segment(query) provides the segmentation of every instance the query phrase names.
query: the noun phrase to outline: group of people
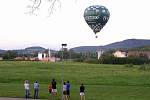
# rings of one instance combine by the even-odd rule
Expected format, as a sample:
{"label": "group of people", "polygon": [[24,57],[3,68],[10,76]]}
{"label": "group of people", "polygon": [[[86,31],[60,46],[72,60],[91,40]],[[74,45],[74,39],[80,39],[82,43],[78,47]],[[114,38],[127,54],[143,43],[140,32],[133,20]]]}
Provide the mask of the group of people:
{"label": "group of people", "polygon": [[[30,97],[30,92],[29,85],[29,81],[27,79],[24,84],[25,92],[25,97],[26,99]],[[39,88],[39,84],[36,80],[33,85],[34,91],[34,99],[38,99],[38,94]]]}
{"label": "group of people", "polygon": [[68,100],[70,96],[70,84],[68,80],[66,84],[66,82],[63,83],[62,91],[63,89],[63,98],[64,100]]}
{"label": "group of people", "polygon": [[[71,88],[69,81],[65,82],[63,82],[62,91],[63,96],[62,97],[63,100],[69,100],[70,96],[70,86]],[[49,92],[52,96],[52,100],[54,99],[57,93],[57,86],[56,88],[57,83],[56,83],[55,79],[52,79],[52,80],[48,86],[48,90]],[[26,99],[30,97],[29,85],[29,81],[27,79],[24,84],[25,92],[25,97]],[[34,91],[34,99],[38,99],[39,85],[39,84],[36,80],[33,85]],[[81,100],[85,100],[85,94],[84,91],[85,93],[85,88],[83,84],[83,82],[80,87],[80,94]]]}
{"label": "group of people", "polygon": [[[63,83],[62,89],[63,97],[62,96],[63,100],[68,100],[70,96],[70,84],[68,80],[66,84],[66,82]],[[56,85],[57,84],[55,80],[56,79],[52,79],[52,82],[50,83],[48,89],[49,87],[49,93],[52,94],[52,98],[53,97],[57,94],[57,90]]]}

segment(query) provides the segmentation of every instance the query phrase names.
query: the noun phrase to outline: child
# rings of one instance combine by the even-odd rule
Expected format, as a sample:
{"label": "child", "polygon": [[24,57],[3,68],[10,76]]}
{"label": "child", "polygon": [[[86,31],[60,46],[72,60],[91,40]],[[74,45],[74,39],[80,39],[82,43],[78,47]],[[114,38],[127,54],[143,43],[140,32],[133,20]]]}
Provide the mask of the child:
{"label": "child", "polygon": [[48,90],[51,95],[52,91],[52,86],[53,85],[49,84],[48,89]]}

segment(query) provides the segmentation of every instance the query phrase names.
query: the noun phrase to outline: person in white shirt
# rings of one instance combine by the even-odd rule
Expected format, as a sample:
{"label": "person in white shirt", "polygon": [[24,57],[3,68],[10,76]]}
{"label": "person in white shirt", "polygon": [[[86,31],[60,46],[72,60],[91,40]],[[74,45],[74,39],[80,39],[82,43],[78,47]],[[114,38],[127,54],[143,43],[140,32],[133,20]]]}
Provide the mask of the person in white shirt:
{"label": "person in white shirt", "polygon": [[27,79],[24,84],[25,92],[25,98],[29,98],[30,93],[29,92],[29,81]]}
{"label": "person in white shirt", "polygon": [[36,80],[34,84],[33,83],[34,91],[34,99],[38,99],[38,94],[39,88],[39,84]]}
{"label": "person in white shirt", "polygon": [[67,100],[67,86],[65,82],[64,81],[63,88],[63,100]]}

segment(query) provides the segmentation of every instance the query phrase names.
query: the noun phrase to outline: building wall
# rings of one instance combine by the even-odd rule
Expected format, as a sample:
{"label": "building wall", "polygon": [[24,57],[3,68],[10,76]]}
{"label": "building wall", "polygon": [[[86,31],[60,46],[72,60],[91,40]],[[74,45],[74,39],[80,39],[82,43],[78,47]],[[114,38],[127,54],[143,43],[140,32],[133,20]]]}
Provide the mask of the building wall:
{"label": "building wall", "polygon": [[38,59],[41,60],[42,60],[43,56],[42,58],[42,53],[38,53]]}
{"label": "building wall", "polygon": [[105,52],[101,50],[99,51],[97,51],[98,57],[99,60],[101,56],[101,55]]}
{"label": "building wall", "polygon": [[143,56],[147,56],[150,60],[150,51],[129,51],[127,55],[128,57],[133,56],[138,57]]}
{"label": "building wall", "polygon": [[122,58],[127,57],[126,54],[127,56],[126,52],[117,51],[114,53],[112,54],[116,57],[118,57]]}
{"label": "building wall", "polygon": [[1,58],[0,56],[0,60],[3,60],[2,56]]}
{"label": "building wall", "polygon": [[49,58],[49,55],[45,53],[38,53],[38,60],[43,61],[48,61],[55,62],[60,60],[60,58],[51,57],[51,55]]}

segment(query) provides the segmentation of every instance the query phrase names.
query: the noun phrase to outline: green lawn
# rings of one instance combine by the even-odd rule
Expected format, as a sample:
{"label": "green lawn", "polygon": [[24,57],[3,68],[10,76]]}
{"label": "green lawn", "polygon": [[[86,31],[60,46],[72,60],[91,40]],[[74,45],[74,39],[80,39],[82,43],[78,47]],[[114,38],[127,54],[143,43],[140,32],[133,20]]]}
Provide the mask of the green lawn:
{"label": "green lawn", "polygon": [[62,62],[57,63],[39,62],[27,62],[21,61],[23,62],[15,61],[0,61],[0,96],[3,97],[17,97],[24,98],[24,80],[29,80],[30,82],[30,88],[32,98],[33,96],[33,84],[36,79],[40,83],[40,87],[39,96],[42,99],[47,99],[51,100],[51,96],[48,93],[48,85],[52,78],[55,78],[57,82],[57,86],[58,92],[57,96],[55,100],[60,100],[61,96],[61,91],[60,87],[62,74],[62,68],[64,68],[64,77],[65,81],[69,80],[71,84],[71,99],[69,100],[78,100],[80,99],[79,92],[79,88],[81,83],[84,83],[86,88],[86,100],[150,100],[150,71],[144,71],[138,70],[139,66],[135,66],[132,68],[128,68],[123,65],[116,65],[88,64],[84,63],[66,62],[62,63]]}

